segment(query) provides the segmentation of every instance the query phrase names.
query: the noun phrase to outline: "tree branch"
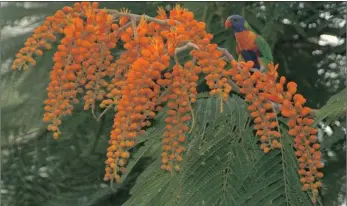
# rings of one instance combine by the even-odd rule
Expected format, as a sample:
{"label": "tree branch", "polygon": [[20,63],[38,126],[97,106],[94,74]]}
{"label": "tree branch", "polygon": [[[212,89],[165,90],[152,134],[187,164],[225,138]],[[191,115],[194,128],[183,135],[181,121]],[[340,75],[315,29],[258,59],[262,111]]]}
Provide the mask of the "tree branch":
{"label": "tree branch", "polygon": [[113,105],[111,104],[106,108],[105,108],[103,112],[100,114],[98,118],[95,119],[99,122],[104,114],[111,108],[112,108]]}
{"label": "tree branch", "polygon": [[107,13],[111,14],[116,18],[120,16],[122,16],[129,17],[130,19],[134,18],[137,22],[138,21],[142,18],[143,18],[149,21],[154,22],[161,25],[169,25],[167,21],[168,20],[162,20],[151,17],[147,15],[140,15],[128,13],[121,12],[117,10],[111,9],[105,9]]}
{"label": "tree branch", "polygon": [[221,51],[224,55],[224,59],[226,59],[226,61],[230,61],[235,60],[235,59],[232,54],[231,55],[227,49],[218,47],[218,50]]}
{"label": "tree branch", "polygon": [[132,22],[128,22],[128,23],[122,26],[116,31],[117,35],[121,32],[123,31],[132,24]]}
{"label": "tree branch", "polygon": [[188,42],[188,43],[181,47],[176,48],[175,50],[175,54],[177,54],[186,50],[190,48],[193,48],[197,50],[200,50],[199,46],[191,42]]}

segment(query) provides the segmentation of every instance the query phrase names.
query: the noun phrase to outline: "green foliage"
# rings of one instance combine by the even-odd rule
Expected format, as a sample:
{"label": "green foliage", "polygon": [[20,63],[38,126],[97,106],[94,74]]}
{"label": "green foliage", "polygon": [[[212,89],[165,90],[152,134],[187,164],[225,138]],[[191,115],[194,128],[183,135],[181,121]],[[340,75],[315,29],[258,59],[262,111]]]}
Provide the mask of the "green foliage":
{"label": "green foliage", "polygon": [[319,110],[316,116],[318,116],[314,119],[318,122],[324,120],[326,124],[330,124],[330,123],[343,117],[346,116],[347,108],[346,106],[347,102],[347,98],[346,93],[347,95],[347,89],[345,89],[332,96],[325,105],[321,108]]}
{"label": "green foliage", "polygon": [[[318,110],[315,117],[316,125],[323,122],[325,126],[330,126],[334,132],[332,136],[325,136],[321,144],[321,148],[328,150],[334,148],[337,144],[341,144],[341,140],[343,143],[345,138],[345,133],[342,128],[340,124],[344,125],[346,116],[347,106],[346,108],[347,100],[346,94],[347,90],[346,88],[340,92],[332,96],[323,107]],[[336,125],[335,121],[342,122]]]}
{"label": "green foliage", "polygon": [[234,205],[311,205],[310,198],[302,191],[296,169],[296,161],[289,137],[284,135],[284,144],[283,153],[276,151],[265,154],[260,150],[257,140],[250,125],[250,120],[245,103],[239,98],[235,96],[226,102],[224,112],[220,115],[219,108],[219,100],[214,98],[199,99],[195,106],[196,126],[193,131],[188,137],[189,141],[180,173],[165,173],[160,170],[160,150],[156,155],[157,159],[141,174],[131,192],[132,196],[124,205]]}
{"label": "green foliage", "polygon": [[[22,137],[15,134],[9,139],[9,143],[1,146],[3,152],[5,150],[8,155],[2,158],[2,167],[4,176],[11,176],[11,179],[4,178],[5,189],[12,193],[9,200],[4,202],[8,205],[51,205],[62,204],[77,205],[76,201],[83,205],[87,205],[81,199],[86,197],[90,198],[100,190],[104,190],[104,195],[111,192],[110,188],[100,188],[103,174],[103,162],[99,160],[104,156],[104,153],[95,153],[95,148],[99,141],[107,141],[107,131],[100,124],[96,124],[91,115],[81,111],[76,117],[65,122],[63,129],[65,135],[58,141],[53,140],[51,133],[41,129],[29,136],[29,131],[23,131]],[[83,125],[89,125],[87,128]],[[92,202],[92,199],[87,200]]]}
{"label": "green foliage", "polygon": [[332,96],[322,108],[318,112],[316,118],[317,123],[324,122],[325,126],[330,127],[333,132],[329,135],[322,133],[322,137],[321,148],[325,155],[325,167],[323,171],[325,175],[322,183],[326,185],[322,191],[324,205],[340,205],[344,201],[341,197],[345,197],[346,193],[346,186],[345,182],[346,176],[346,148],[345,146],[346,134],[344,125],[346,125],[346,101],[347,103],[346,94],[347,90],[345,89],[340,92]]}

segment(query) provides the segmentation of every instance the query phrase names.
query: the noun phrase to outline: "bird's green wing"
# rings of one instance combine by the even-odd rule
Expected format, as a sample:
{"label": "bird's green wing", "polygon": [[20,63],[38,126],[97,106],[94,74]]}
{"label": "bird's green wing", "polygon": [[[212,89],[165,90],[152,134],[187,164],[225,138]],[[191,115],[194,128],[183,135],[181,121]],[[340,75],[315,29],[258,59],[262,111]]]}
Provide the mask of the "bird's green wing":
{"label": "bird's green wing", "polygon": [[[258,34],[258,36],[255,41],[256,44],[261,55],[262,62],[267,68],[267,65],[271,62],[273,62],[273,59],[272,52],[268,44],[263,37]],[[256,33],[250,26],[247,21],[246,23],[245,21],[245,28],[255,33]]]}
{"label": "bird's green wing", "polygon": [[258,36],[255,41],[256,44],[260,53],[261,53],[261,57],[267,59],[269,61],[273,61],[272,51],[271,50],[268,44],[263,37],[259,36]]}

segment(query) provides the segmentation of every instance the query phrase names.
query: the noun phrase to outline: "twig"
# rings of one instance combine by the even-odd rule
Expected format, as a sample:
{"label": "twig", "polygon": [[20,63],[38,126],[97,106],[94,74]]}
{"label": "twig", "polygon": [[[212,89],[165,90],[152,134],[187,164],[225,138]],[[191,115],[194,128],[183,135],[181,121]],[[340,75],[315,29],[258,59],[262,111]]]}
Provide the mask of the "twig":
{"label": "twig", "polygon": [[[187,133],[190,134],[192,132],[195,125],[195,117],[193,109],[191,104],[192,104],[188,96],[188,102],[189,108],[191,112],[192,118],[192,123],[190,131]],[[190,70],[191,70],[195,67],[196,63],[196,58],[194,57],[193,56],[192,63]]]}
{"label": "twig", "polygon": [[177,55],[178,54],[174,54],[174,58],[176,65],[180,65]]}
{"label": "twig", "polygon": [[275,114],[276,112],[276,115],[280,113],[281,104],[278,104],[271,101],[267,101],[272,104],[272,108],[274,112]]}
{"label": "twig", "polygon": [[218,47],[218,50],[222,52],[224,54],[224,58],[226,58],[226,60],[233,61],[231,60],[235,60],[235,59],[232,54],[231,55],[227,49]]}
{"label": "twig", "polygon": [[[218,47],[218,51],[219,49],[224,55],[225,56],[221,58],[226,61],[230,61],[235,60],[235,59],[232,54],[231,55],[227,49]],[[253,68],[249,70],[253,72],[258,71],[258,69]],[[238,63],[239,69],[241,69],[239,64]]]}
{"label": "twig", "polygon": [[122,26],[117,30],[115,35],[116,35],[117,40],[119,40],[121,32],[122,32],[132,24],[132,22],[128,22],[128,23]]}
{"label": "twig", "polygon": [[140,15],[128,13],[124,13],[117,10],[110,9],[106,9],[106,12],[111,14],[116,18],[120,16],[125,16],[130,18],[134,18],[137,22],[138,21],[142,18],[143,18],[149,21],[154,22],[161,25],[169,25],[166,20],[162,20],[151,17],[147,15]]}
{"label": "twig", "polygon": [[317,109],[311,109],[310,115],[314,116],[313,117],[317,116],[317,113],[320,111]]}
{"label": "twig", "polygon": [[101,118],[108,110],[109,109],[112,107],[112,104],[110,105],[101,113],[97,119],[98,123],[99,122]]}
{"label": "twig", "polygon": [[128,23],[120,27],[116,32],[116,33],[118,36],[120,32],[121,33],[123,31],[132,24],[132,22],[128,22]]}
{"label": "twig", "polygon": [[93,104],[92,109],[92,114],[95,119],[97,119],[97,118],[95,114],[95,109],[94,111],[95,107]]}
{"label": "twig", "polygon": [[177,54],[186,50],[190,48],[193,48],[197,50],[200,50],[199,46],[191,42],[188,42],[188,43],[181,47],[176,48],[175,50],[175,54]]}
{"label": "twig", "polygon": [[187,43],[183,46],[176,48],[174,52],[174,59],[176,63],[176,64],[180,65],[177,55],[179,53],[191,48],[193,48],[197,50],[200,50],[199,46],[191,42],[189,42]]}
{"label": "twig", "polygon": [[258,69],[251,68],[250,71],[254,72],[259,71]]}
{"label": "twig", "polygon": [[163,92],[161,96],[160,95],[156,102],[157,105],[162,103],[161,100],[162,98],[170,92],[171,92],[172,87],[171,86],[169,87]]}
{"label": "twig", "polygon": [[220,113],[223,113],[224,109],[224,106],[223,97],[221,94],[220,99]]}
{"label": "twig", "polygon": [[225,61],[229,61],[230,60],[226,57],[224,56],[220,58],[222,59],[221,60]]}
{"label": "twig", "polygon": [[[221,51],[224,55],[223,60],[228,61],[230,61],[235,60],[235,59],[232,54],[231,55],[227,49],[218,47],[218,50]],[[235,93],[240,93],[240,87],[232,80],[228,77],[228,82],[231,86],[233,91],[237,92]]]}
{"label": "twig", "polygon": [[233,91],[234,91],[239,94],[241,93],[240,88],[235,82],[228,77],[228,82],[231,86]]}
{"label": "twig", "polygon": [[132,16],[131,21],[132,26],[133,30],[135,40],[137,37],[137,33],[136,29],[137,29],[136,25],[136,21],[135,17],[133,17]]}

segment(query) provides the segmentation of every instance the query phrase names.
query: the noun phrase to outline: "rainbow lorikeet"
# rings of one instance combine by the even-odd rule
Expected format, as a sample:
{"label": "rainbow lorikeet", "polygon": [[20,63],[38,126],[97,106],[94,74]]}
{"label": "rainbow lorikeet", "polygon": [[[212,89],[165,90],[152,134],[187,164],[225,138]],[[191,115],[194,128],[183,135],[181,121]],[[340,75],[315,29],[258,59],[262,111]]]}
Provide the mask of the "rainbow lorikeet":
{"label": "rainbow lorikeet", "polygon": [[273,62],[273,58],[271,50],[264,38],[259,35],[254,31],[243,17],[239,15],[233,15],[229,16],[225,22],[225,28],[232,28],[234,35],[236,39],[237,46],[236,47],[237,54],[239,55],[239,60],[248,61],[254,61],[254,68],[259,69],[262,71],[267,69],[267,65],[272,62]]}

